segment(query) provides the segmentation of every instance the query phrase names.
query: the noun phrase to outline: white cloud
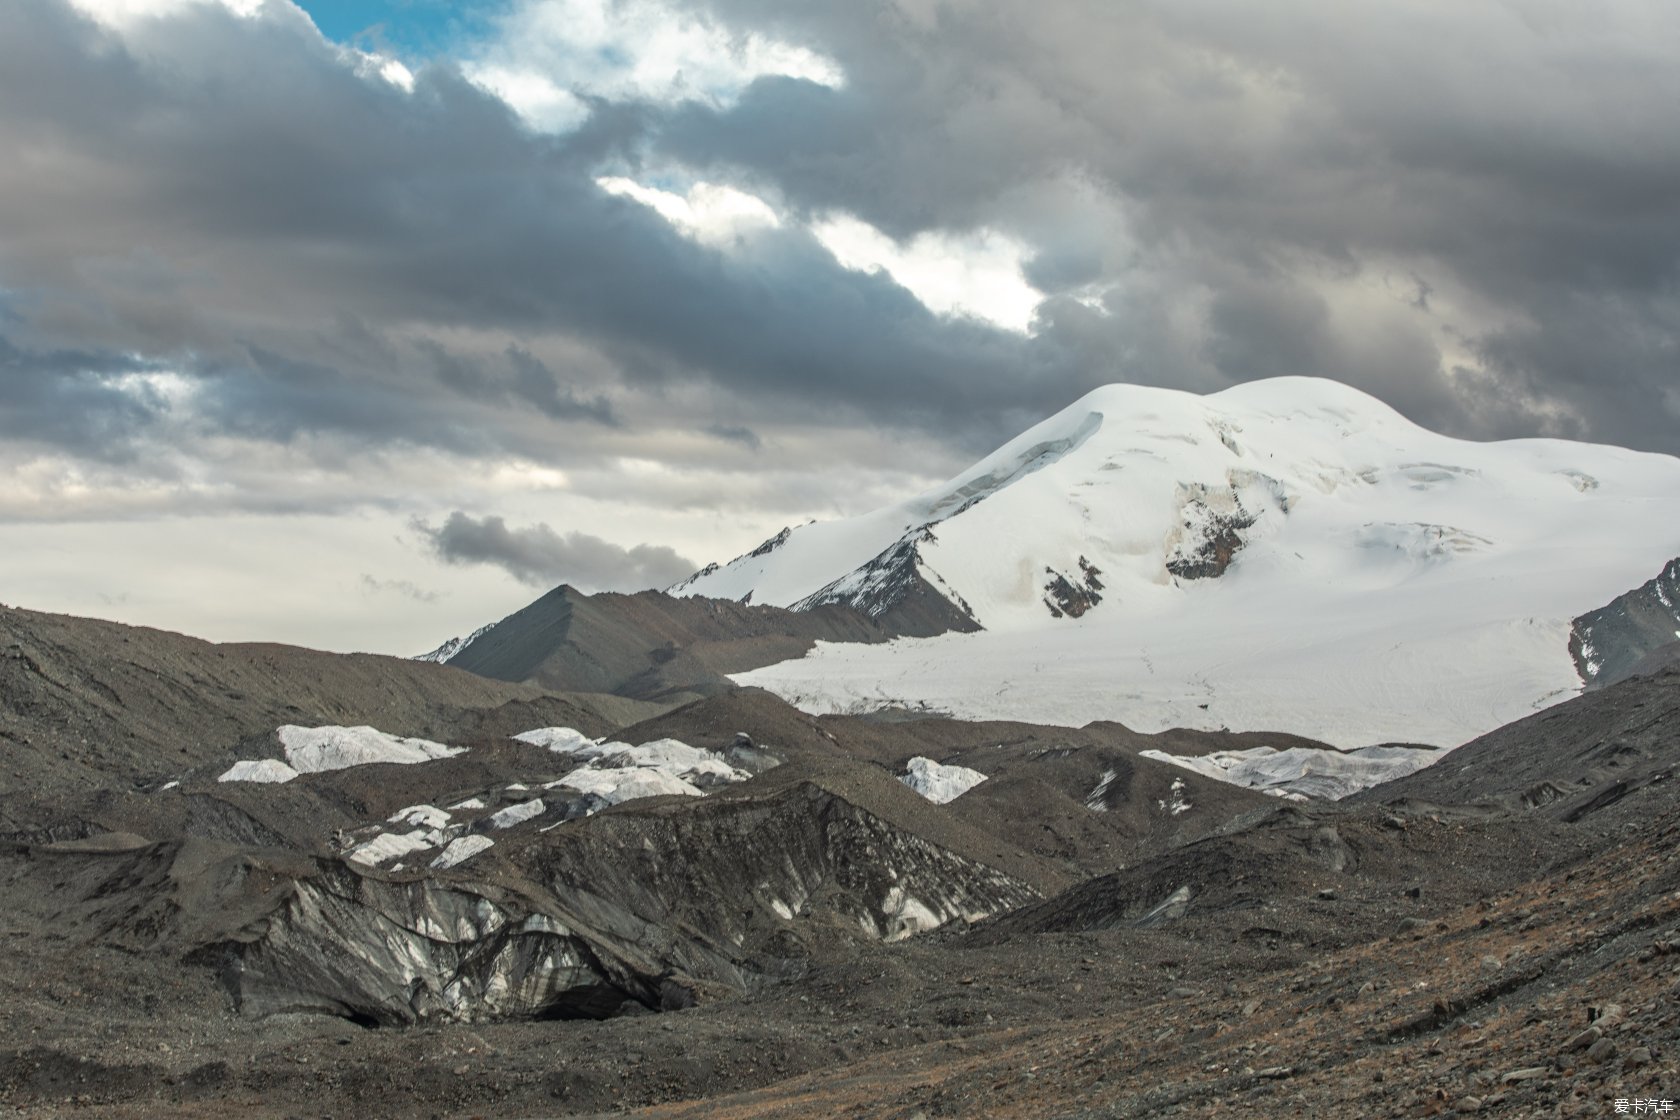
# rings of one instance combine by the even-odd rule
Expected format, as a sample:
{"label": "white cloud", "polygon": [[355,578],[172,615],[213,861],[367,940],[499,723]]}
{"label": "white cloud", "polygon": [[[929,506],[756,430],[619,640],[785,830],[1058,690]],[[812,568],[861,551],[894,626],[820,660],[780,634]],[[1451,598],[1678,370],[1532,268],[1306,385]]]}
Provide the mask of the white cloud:
{"label": "white cloud", "polygon": [[415,85],[415,75],[404,63],[387,55],[350,48],[346,50],[347,56],[351,58],[358,74],[364,77],[376,76],[407,92],[412,92]]}
{"label": "white cloud", "polygon": [[[120,32],[128,31],[147,20],[173,15],[199,8],[220,6],[242,17],[279,16],[313,28],[313,21],[306,12],[288,0],[68,0],[72,5],[101,24]],[[379,78],[407,92],[413,92],[415,75],[402,61],[388,55],[339,46],[340,57],[360,76]]]}
{"label": "white cloud", "polygon": [[139,20],[172,14],[185,9],[218,3],[243,16],[251,16],[260,11],[269,0],[71,0],[72,5],[107,26],[122,27]]}
{"label": "white cloud", "polygon": [[850,215],[834,215],[814,224],[811,230],[842,266],[858,271],[884,271],[934,312],[971,316],[1019,333],[1029,333],[1035,310],[1044,296],[1025,281],[1021,268],[1028,251],[1023,244],[996,231],[982,230],[964,235],[924,233],[905,243],[897,242],[874,227]]}
{"label": "white cloud", "polygon": [[753,33],[734,33],[651,0],[522,0],[497,21],[497,35],[463,63],[469,78],[504,99],[536,129],[561,132],[577,125],[586,113],[579,94],[673,102],[691,98],[725,105],[757,77],[781,74],[839,87],[845,78],[837,63],[808,49]]}
{"label": "white cloud", "polygon": [[595,180],[600,187],[610,193],[630,198],[653,209],[686,234],[705,244],[724,245],[754,229],[777,228],[782,224],[774,210],[762,199],[732,187],[702,181],[695,184],[684,194],[648,187],[623,177],[605,177]]}
{"label": "white cloud", "polygon": [[[965,235],[928,233],[901,244],[854,216],[831,215],[811,225],[810,230],[843,267],[863,272],[884,271],[936,313],[970,316],[1019,333],[1028,333],[1043,294],[1026,282],[1021,268],[1029,250],[1019,241],[988,229]],[[685,193],[648,186],[628,178],[609,176],[595,180],[604,191],[635,200],[655,210],[680,231],[702,244],[725,246],[756,229],[780,228],[783,220],[764,199],[730,186],[702,181],[692,184]]]}
{"label": "white cloud", "polygon": [[530,67],[474,63],[464,67],[468,77],[476,84],[499,97],[515,110],[531,127],[544,132],[564,132],[576,127],[586,119],[589,110],[585,102],[575,94],[563,88],[540,70]]}

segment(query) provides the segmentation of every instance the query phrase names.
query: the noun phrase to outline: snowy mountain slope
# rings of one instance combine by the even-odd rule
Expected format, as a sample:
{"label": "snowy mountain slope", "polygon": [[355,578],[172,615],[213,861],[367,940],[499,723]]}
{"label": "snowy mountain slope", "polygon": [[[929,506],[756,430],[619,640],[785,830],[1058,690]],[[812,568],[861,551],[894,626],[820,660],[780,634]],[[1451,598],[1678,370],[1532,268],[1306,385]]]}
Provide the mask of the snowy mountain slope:
{"label": "snowy mountain slope", "polygon": [[458,636],[448,639],[435,649],[426,653],[414,656],[411,660],[433,662],[441,664],[447,662],[470,645],[496,624],[492,623],[481,627],[464,637]]}
{"label": "snowy mountain slope", "polygon": [[1147,731],[1171,726],[1287,730],[1355,748],[1389,740],[1452,745],[1576,692],[1580,684],[1568,646],[1571,619],[1644,582],[1680,552],[1680,526],[1666,514],[1680,487],[1680,459],[1552,439],[1476,444],[1428,432],[1361,392],[1326,380],[1288,378],[1245,384],[1212,396],[1125,385],[1105,386],[1028,431],[947,484],[863,517],[791,528],[750,555],[695,576],[672,591],[780,605],[849,600],[874,614],[890,606],[880,557],[900,556],[893,578],[933,588],[985,631],[865,648],[822,644],[809,656],[738,676],[813,710],[858,710],[889,704],[926,704],[965,716],[1073,724],[1110,717]]}

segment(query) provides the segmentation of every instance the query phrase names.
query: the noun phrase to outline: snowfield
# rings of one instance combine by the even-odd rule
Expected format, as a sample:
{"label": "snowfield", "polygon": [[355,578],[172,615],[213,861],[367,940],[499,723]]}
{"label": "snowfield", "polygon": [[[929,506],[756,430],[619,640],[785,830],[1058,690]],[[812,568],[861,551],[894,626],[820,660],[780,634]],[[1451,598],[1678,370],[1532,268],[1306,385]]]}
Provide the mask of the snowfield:
{"label": "snowfield", "polygon": [[[1449,747],[1575,694],[1581,684],[1567,646],[1571,619],[1650,579],[1680,552],[1680,522],[1669,514],[1680,485],[1680,459],[1605,446],[1541,439],[1476,444],[1428,432],[1361,392],[1328,380],[1285,378],[1242,385],[1210,396],[1121,384],[1096,390],[941,487],[861,517],[791,529],[751,555],[698,574],[672,590],[790,607],[819,592],[844,595],[870,561],[910,538],[916,541],[915,574],[969,612],[984,631],[869,646],[820,643],[808,656],[735,676],[738,683],[766,688],[810,712],[859,712],[891,706],[939,709],[967,719],[1012,719],[1073,726],[1107,718],[1147,732],[1175,728],[1291,731],[1349,749],[1392,742]],[[1057,578],[1082,601],[1055,614]]]}
{"label": "snowfield", "polygon": [[332,725],[313,727],[283,725],[276,730],[276,737],[285,755],[285,761],[270,759],[237,762],[217,779],[222,782],[234,781],[280,783],[291,781],[300,774],[337,770],[377,763],[411,765],[462,754],[466,750],[422,739],[395,736],[369,726],[347,727]]}

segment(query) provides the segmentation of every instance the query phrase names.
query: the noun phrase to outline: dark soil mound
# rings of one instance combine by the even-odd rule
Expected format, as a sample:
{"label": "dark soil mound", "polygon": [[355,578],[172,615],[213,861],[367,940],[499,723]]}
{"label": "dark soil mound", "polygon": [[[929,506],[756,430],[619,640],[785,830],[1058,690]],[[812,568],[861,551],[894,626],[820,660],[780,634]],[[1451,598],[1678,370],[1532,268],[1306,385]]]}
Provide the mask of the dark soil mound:
{"label": "dark soil mound", "polygon": [[799,612],[711,599],[674,597],[658,592],[586,595],[562,585],[485,631],[448,663],[496,680],[534,683],[556,690],[614,693],[643,699],[706,695],[729,689],[727,675],[803,655],[816,640],[880,643],[898,634],[851,608],[832,606]]}

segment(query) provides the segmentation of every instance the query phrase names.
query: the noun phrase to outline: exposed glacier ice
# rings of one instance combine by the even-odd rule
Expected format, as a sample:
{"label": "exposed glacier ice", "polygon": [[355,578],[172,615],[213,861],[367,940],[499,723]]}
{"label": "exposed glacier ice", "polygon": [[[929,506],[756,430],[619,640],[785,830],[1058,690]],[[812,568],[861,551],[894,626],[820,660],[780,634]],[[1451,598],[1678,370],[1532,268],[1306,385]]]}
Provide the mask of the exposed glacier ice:
{"label": "exposed glacier ice", "polygon": [[899,776],[899,781],[930,801],[939,804],[949,803],[987,779],[987,775],[974,769],[953,765],[942,764],[930,758],[919,756],[908,761],[906,774]]}

